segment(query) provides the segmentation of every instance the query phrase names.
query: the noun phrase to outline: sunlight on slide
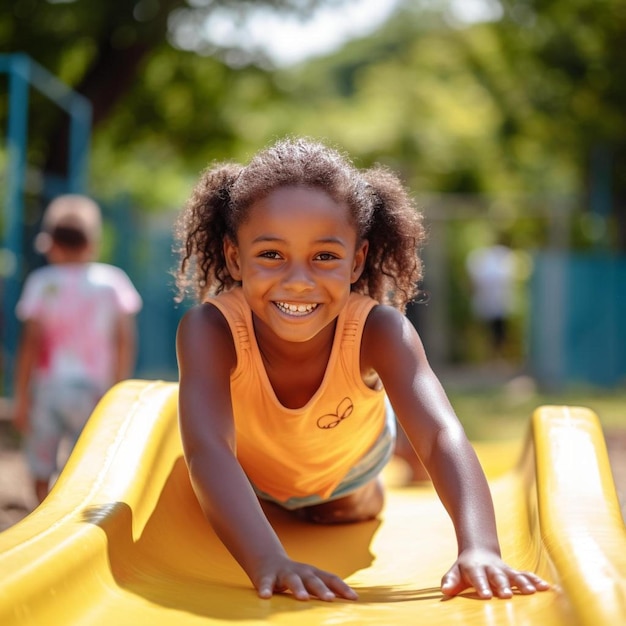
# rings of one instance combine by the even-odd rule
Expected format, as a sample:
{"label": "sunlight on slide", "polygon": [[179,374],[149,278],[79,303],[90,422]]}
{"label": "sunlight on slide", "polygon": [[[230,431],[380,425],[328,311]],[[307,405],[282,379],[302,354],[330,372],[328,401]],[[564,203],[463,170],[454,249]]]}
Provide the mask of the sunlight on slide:
{"label": "sunlight on slide", "polygon": [[400,486],[400,469],[392,464],[385,476],[389,488],[386,507],[380,520],[359,524],[329,527],[309,525],[277,510],[268,515],[291,556],[339,574],[359,592],[359,601],[299,602],[286,595],[259,600],[246,577],[204,520],[189,483],[177,429],[177,385],[159,381],[128,381],[114,387],[99,404],[50,496],[32,515],[0,534],[0,625],[8,626],[32,624],[177,625],[270,624],[297,625],[463,625],[612,626],[626,623],[626,535],[599,421],[591,411],[578,407],[541,406],[531,418],[525,441],[475,445],[489,478],[496,508],[503,555],[513,567],[535,570],[554,585],[551,591],[504,600],[481,601],[472,593],[446,600],[439,590],[440,578],[455,559],[454,529],[431,486]]}

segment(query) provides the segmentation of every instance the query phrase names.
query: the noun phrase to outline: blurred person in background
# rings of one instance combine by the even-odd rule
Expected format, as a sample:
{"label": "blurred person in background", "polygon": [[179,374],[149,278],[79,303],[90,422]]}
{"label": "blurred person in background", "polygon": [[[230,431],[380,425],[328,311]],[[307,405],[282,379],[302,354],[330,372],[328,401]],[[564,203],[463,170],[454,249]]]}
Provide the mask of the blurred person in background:
{"label": "blurred person in background", "polygon": [[468,256],[466,264],[468,273],[472,284],[472,309],[476,318],[484,324],[489,335],[490,348],[493,358],[500,358],[504,356],[504,350],[508,337],[509,318],[513,310],[514,301],[515,265],[515,253],[505,242],[504,237],[500,236],[494,245],[478,248],[472,251]]}
{"label": "blurred person in background", "polygon": [[35,493],[40,503],[46,497],[52,477],[58,472],[59,445],[65,438],[72,448],[99,399],[111,385],[130,376],[134,367],[136,352],[136,315],[142,305],[142,299],[124,270],[111,265],[96,262],[101,232],[101,213],[97,203],[82,195],[64,195],[53,200],[44,213],[41,231],[35,241],[36,250],[46,256],[49,265],[35,270],[28,276],[15,313],[23,324],[16,362],[13,419],[15,427],[23,433],[27,463],[34,480]]}

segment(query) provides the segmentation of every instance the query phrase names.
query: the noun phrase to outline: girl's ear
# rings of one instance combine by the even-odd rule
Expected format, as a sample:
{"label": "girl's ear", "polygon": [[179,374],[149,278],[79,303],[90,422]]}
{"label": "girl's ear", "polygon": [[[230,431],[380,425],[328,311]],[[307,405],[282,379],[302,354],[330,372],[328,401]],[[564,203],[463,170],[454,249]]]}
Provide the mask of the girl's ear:
{"label": "girl's ear", "polygon": [[364,269],[368,250],[369,246],[369,240],[362,240],[358,246],[355,253],[353,267],[351,275],[351,284],[354,284],[360,277]]}
{"label": "girl's ear", "polygon": [[241,271],[238,246],[227,236],[224,241],[223,248],[226,266],[231,277],[236,281],[241,281]]}

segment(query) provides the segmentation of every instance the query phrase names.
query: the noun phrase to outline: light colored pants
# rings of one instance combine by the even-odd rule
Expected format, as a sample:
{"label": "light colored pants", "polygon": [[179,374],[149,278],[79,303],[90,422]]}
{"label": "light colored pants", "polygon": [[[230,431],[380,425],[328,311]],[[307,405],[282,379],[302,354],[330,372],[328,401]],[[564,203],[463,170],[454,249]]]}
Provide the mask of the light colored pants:
{"label": "light colored pants", "polygon": [[57,459],[61,441],[66,439],[72,449],[102,394],[101,390],[88,381],[46,382],[35,382],[33,389],[33,404],[30,416],[30,429],[25,439],[25,454],[31,472],[36,479],[47,480],[58,470]]}

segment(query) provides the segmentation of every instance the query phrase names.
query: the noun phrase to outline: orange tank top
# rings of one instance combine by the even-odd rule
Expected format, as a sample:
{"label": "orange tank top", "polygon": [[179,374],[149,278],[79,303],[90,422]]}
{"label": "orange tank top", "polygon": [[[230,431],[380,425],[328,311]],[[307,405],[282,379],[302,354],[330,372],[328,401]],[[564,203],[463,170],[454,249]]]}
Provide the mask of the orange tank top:
{"label": "orange tank top", "polygon": [[251,311],[240,287],[207,299],[220,310],[229,323],[237,352],[237,365],[230,378],[233,411],[236,430],[237,457],[248,477],[257,488],[280,501],[316,494],[326,499],[350,470],[372,446],[381,433],[385,423],[384,390],[371,390],[363,381],[360,372],[360,345],[365,322],[370,311],[378,303],[369,297],[354,293],[350,295],[347,306],[338,317],[333,346],[324,378],[320,387],[304,407],[297,409],[286,408],[277,399],[266,372],[254,334]]}

